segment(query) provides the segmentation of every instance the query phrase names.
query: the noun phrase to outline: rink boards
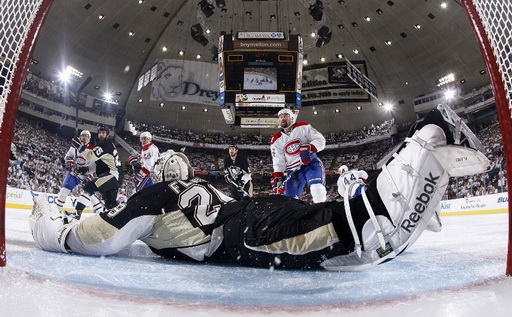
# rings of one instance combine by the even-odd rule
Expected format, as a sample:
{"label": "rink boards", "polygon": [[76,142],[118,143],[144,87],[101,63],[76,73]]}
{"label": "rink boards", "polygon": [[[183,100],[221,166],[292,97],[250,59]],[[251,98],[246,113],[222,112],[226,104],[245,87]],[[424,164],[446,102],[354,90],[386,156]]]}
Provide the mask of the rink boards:
{"label": "rink boards", "polygon": [[[440,205],[441,215],[466,215],[483,214],[508,213],[508,193],[495,194],[482,196],[448,200],[441,201]],[[6,208],[21,209],[32,209],[33,202],[32,197],[29,191],[15,188],[7,187],[6,200]],[[63,210],[73,210],[78,197],[72,197],[68,196]],[[46,194],[48,201],[51,205],[55,205],[56,194]],[[84,211],[89,213],[92,212],[92,206],[88,205]],[[45,194],[40,192],[34,192],[35,195]]]}
{"label": "rink boards", "polygon": [[[6,196],[6,208],[27,210],[31,210],[33,206],[33,201],[32,194],[27,190],[20,189],[9,187],[7,187]],[[68,196],[64,205],[63,210],[68,211],[74,210],[74,207],[78,198],[79,197],[74,197]],[[34,192],[34,196],[42,195],[46,195],[48,203],[51,205],[55,205],[55,201],[59,195],[55,194],[48,194],[40,192]],[[88,213],[92,213],[92,207],[89,203],[85,208],[84,212]]]}

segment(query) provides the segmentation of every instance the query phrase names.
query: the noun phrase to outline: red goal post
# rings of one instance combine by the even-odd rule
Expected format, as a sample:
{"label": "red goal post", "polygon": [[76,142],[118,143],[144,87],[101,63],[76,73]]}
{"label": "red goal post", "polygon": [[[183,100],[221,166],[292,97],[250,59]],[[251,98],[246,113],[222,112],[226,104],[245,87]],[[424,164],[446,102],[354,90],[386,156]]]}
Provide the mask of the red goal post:
{"label": "red goal post", "polygon": [[[21,90],[30,61],[33,49],[41,27],[54,0],[14,0],[9,2],[9,6],[2,8],[2,20],[0,24],[0,163],[0,266],[5,266],[6,262],[5,243],[5,207],[8,161],[10,148]],[[511,183],[512,159],[512,103],[511,99],[512,87],[512,58],[509,52],[512,42],[511,30],[505,28],[511,25],[512,5],[509,1],[483,0],[461,0],[464,6],[477,37],[491,80],[499,116],[506,156],[507,172],[509,188]],[[509,241],[506,274],[512,276],[512,217],[509,212]],[[509,196],[509,210],[511,210],[512,204]]]}
{"label": "red goal post", "polygon": [[21,91],[39,32],[46,17],[53,0],[12,0],[0,9],[2,14],[0,25],[0,163],[0,266],[6,266],[5,229],[5,214],[6,192],[9,156],[10,149]]}
{"label": "red goal post", "polygon": [[510,197],[512,174],[512,75],[512,57],[509,52],[512,46],[512,33],[510,27],[512,23],[512,3],[508,1],[484,0],[462,0],[470,21],[474,29],[491,81],[502,133],[505,152],[509,198],[508,202],[509,210],[509,232],[506,274],[512,276],[512,214],[510,213],[512,205]]}

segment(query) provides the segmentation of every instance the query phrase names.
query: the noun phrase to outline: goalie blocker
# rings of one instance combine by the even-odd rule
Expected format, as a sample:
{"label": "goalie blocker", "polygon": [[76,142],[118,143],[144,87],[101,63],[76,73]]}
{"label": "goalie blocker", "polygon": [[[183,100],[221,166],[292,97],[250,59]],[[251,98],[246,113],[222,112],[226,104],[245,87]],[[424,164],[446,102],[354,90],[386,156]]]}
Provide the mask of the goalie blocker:
{"label": "goalie blocker", "polygon": [[[211,187],[211,193],[218,193],[208,184],[194,183],[182,178],[173,182],[156,184],[141,191],[129,199],[126,205],[108,212],[112,219],[94,215],[77,224],[68,224],[50,214],[40,216],[37,211],[31,217],[34,240],[44,250],[95,255],[113,254],[140,238],[156,253],[165,257],[202,261],[228,257],[242,265],[267,267],[302,268],[322,267],[328,270],[360,270],[372,267],[393,259],[416,241],[433,217],[448,183],[448,176],[469,175],[485,171],[488,161],[482,153],[471,148],[455,144],[449,128],[438,111],[433,111],[385,165],[380,174],[368,184],[368,188],[358,196],[343,202],[331,202],[309,205],[299,200],[279,195],[248,199],[237,202],[217,202],[203,206],[196,199],[192,200],[201,206],[169,204],[169,200],[186,198],[185,193],[204,192]],[[196,217],[200,214],[207,217]]]}

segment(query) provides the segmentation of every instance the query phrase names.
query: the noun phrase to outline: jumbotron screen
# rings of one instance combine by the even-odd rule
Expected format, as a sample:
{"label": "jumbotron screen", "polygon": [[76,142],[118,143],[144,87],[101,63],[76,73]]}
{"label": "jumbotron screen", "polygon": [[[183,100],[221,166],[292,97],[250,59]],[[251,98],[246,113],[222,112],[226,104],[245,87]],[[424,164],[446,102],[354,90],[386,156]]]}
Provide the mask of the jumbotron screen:
{"label": "jumbotron screen", "polygon": [[297,52],[280,52],[272,51],[266,52],[234,51],[230,52],[224,51],[225,80],[225,87],[227,92],[259,91],[264,92],[295,92],[297,76]]}

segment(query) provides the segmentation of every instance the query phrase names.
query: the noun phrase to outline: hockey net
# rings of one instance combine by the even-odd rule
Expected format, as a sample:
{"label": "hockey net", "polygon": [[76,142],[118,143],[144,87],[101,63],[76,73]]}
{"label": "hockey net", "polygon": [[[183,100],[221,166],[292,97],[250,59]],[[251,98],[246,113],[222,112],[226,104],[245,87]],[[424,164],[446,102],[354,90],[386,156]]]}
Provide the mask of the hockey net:
{"label": "hockey net", "polygon": [[510,53],[512,46],[512,34],[511,30],[512,20],[512,3],[508,1],[484,0],[462,0],[470,21],[475,31],[478,42],[490,77],[499,118],[505,151],[507,174],[507,180],[509,191],[509,235],[506,274],[512,276],[512,217],[510,212],[512,205],[510,198],[512,171],[512,72],[512,56]]}
{"label": "hockey net", "polygon": [[[30,62],[32,51],[41,27],[48,12],[53,0],[11,0],[9,4],[1,7],[0,34],[0,163],[0,219],[0,266],[5,266],[6,261],[5,246],[5,206],[8,160],[15,119],[24,78]],[[512,154],[512,56],[509,51],[512,46],[512,33],[510,29],[512,22],[512,4],[508,1],[484,0],[462,0],[470,21],[474,29],[491,79],[502,131],[506,157],[510,158]],[[509,246],[506,275],[512,275],[512,217],[509,212]],[[512,159],[507,159],[507,171],[512,171]],[[512,173],[507,173],[507,183],[511,185]],[[509,198],[509,210],[511,210],[512,203]]]}
{"label": "hockey net", "polygon": [[1,16],[0,23],[0,163],[0,266],[5,266],[6,262],[5,237],[5,210],[7,175],[10,148],[21,90],[31,58],[32,53],[39,31],[53,0],[11,0],[0,7]]}

